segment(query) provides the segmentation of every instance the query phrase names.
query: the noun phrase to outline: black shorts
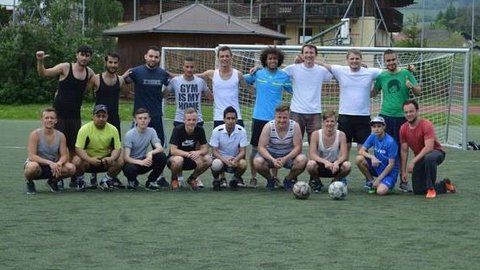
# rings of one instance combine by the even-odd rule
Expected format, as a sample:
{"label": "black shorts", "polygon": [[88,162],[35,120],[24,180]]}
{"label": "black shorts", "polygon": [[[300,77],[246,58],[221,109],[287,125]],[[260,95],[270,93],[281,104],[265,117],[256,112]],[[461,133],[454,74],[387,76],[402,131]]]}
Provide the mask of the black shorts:
{"label": "black shorts", "polygon": [[370,116],[363,116],[343,115],[339,115],[338,120],[338,130],[343,131],[346,136],[347,143],[351,143],[353,141],[360,144],[363,144],[371,133]]}
{"label": "black shorts", "polygon": [[[333,174],[331,170],[327,169],[323,163],[319,162],[317,162],[318,167],[317,171],[320,177],[335,177],[340,171],[340,169],[334,174]],[[343,161],[340,165],[339,163],[339,169],[343,165]]]}
{"label": "black shorts", "polygon": [[89,165],[88,169],[85,171],[88,173],[97,173],[104,172],[108,171],[108,166],[104,165],[106,164],[102,164],[98,166]]}
{"label": "black shorts", "polygon": [[68,117],[58,116],[57,119],[57,123],[55,126],[55,128],[64,134],[66,138],[67,148],[68,146],[69,151],[75,153],[75,145],[78,132],[81,126],[81,118],[73,117]]}
{"label": "black shorts", "polygon": [[253,119],[252,124],[252,129],[250,145],[257,147],[258,145],[259,138],[263,129],[263,128],[269,121],[260,120],[256,119]]}
{"label": "black shorts", "polygon": [[[182,170],[192,170],[196,169],[197,165],[195,161],[189,158],[185,157],[183,157],[183,163]],[[167,166],[170,170],[171,168],[171,159],[170,161],[171,156],[169,156],[167,162]]]}
{"label": "black shorts", "polygon": [[39,165],[41,170],[41,172],[40,176],[39,176],[34,179],[54,179],[53,174],[49,165]]}

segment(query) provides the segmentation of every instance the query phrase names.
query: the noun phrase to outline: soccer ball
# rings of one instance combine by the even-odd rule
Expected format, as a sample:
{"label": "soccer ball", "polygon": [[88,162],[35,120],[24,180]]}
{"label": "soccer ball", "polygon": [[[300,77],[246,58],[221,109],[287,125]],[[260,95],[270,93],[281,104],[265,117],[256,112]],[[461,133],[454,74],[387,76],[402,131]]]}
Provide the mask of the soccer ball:
{"label": "soccer ball", "polygon": [[293,194],[296,199],[306,199],[310,196],[311,190],[310,186],[306,182],[302,181],[299,181],[295,183],[292,189]]}
{"label": "soccer ball", "polygon": [[329,197],[335,200],[343,200],[347,195],[348,191],[347,187],[343,182],[339,181],[335,181],[330,184],[328,189]]}

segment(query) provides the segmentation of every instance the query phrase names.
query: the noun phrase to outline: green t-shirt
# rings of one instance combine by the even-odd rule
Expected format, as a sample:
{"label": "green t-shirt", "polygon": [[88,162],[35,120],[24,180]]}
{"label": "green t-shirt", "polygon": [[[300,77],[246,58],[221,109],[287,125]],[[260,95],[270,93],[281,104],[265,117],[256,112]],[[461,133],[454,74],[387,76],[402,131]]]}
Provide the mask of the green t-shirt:
{"label": "green t-shirt", "polygon": [[112,124],[107,123],[103,129],[99,129],[94,126],[93,120],[81,127],[78,133],[76,142],[74,146],[86,150],[87,154],[91,157],[95,157],[102,158],[110,155],[113,149],[121,149],[121,144],[118,132],[116,128]]}
{"label": "green t-shirt", "polygon": [[374,88],[382,91],[382,100],[381,109],[380,113],[387,116],[396,117],[403,117],[404,115],[402,106],[405,101],[409,99],[409,90],[406,85],[407,78],[415,87],[417,84],[415,77],[411,73],[411,72],[405,69],[401,69],[397,72],[393,73],[389,71],[384,71],[377,77]]}

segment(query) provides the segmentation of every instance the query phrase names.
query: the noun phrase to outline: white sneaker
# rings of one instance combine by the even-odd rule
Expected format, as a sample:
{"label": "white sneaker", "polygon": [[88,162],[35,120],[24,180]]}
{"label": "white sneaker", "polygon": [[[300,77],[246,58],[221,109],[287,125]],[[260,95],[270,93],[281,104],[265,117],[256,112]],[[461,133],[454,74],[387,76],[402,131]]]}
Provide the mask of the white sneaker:
{"label": "white sneaker", "polygon": [[179,187],[185,187],[185,182],[183,176],[179,176],[177,180],[178,180]]}
{"label": "white sneaker", "polygon": [[197,187],[203,189],[205,187],[202,181],[198,178],[196,179],[197,181]]}

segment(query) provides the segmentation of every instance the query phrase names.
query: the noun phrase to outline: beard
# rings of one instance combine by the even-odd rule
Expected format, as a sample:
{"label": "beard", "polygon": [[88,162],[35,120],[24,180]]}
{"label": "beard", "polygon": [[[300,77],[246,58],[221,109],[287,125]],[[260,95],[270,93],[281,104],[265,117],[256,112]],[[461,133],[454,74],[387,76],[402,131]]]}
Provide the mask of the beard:
{"label": "beard", "polygon": [[415,123],[418,118],[419,117],[416,117],[411,120],[407,120],[408,123],[411,124]]}

